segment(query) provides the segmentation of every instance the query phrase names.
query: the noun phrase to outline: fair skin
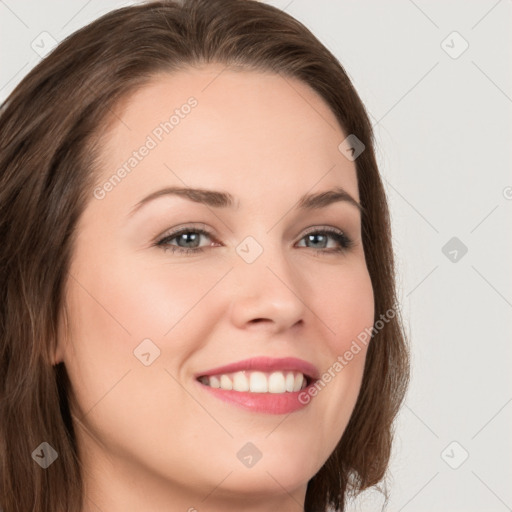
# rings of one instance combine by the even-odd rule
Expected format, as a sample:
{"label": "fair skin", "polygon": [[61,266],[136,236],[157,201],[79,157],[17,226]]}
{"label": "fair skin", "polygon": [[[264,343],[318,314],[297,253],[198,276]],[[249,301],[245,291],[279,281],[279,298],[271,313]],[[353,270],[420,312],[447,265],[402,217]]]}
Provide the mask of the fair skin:
{"label": "fair skin", "polygon": [[[295,206],[301,196],[341,187],[358,203],[359,199],[355,164],[343,156],[337,147],[346,137],[325,102],[305,84],[276,74],[234,70],[215,64],[157,77],[115,112],[117,116],[103,142],[100,184],[105,182],[146,140],[148,135],[193,95],[199,103],[102,200],[92,197],[80,219],[66,291],[69,336],[62,336],[54,360],[64,362],[74,390],[73,416],[84,473],[85,493],[83,512],[188,511],[297,511],[304,503],[307,481],[319,470],[337,444],[350,418],[361,384],[366,350],[362,350],[306,407],[286,415],[247,410],[214,397],[195,379],[198,372],[257,356],[300,358],[314,365],[321,374],[329,368],[363,329],[374,324],[373,292],[364,257],[359,209],[348,201],[336,201],[325,207],[301,211]],[[234,198],[233,208],[208,206],[177,196],[163,195],[129,214],[134,205],[153,192],[173,185],[229,192]],[[200,238],[201,253],[181,254],[154,245],[174,228],[194,225],[212,234]],[[159,348],[161,355],[146,367],[132,352],[146,338]],[[264,250],[250,265],[235,249],[249,235]],[[252,468],[242,464],[236,453],[250,441],[263,455]],[[310,238],[306,233],[328,227],[343,231],[353,244],[345,250],[331,234]],[[167,241],[167,246],[197,247],[183,236]]]}

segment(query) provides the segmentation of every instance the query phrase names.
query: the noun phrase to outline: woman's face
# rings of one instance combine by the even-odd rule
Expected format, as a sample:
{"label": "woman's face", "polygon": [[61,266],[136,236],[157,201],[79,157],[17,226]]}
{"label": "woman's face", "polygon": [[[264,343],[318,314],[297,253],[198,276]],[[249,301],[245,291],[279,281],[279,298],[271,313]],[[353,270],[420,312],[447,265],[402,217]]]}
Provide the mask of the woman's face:
{"label": "woman's face", "polygon": [[[254,505],[275,499],[283,511],[303,503],[307,482],[320,468],[336,446],[347,424],[360,388],[366,352],[364,345],[349,362],[344,355],[358,335],[374,323],[373,293],[363,251],[360,210],[348,198],[359,201],[355,164],[337,148],[346,137],[327,105],[304,83],[274,74],[234,70],[211,64],[207,67],[160,76],[116,109],[113,127],[102,139],[100,179],[80,220],[66,293],[70,337],[61,339],[55,360],[65,362],[75,396],[73,407],[80,454],[85,466],[87,495],[96,506],[120,504],[147,510],[215,509],[215,503],[236,508],[249,497]],[[307,384],[331,370],[317,394],[297,390],[305,373]],[[342,189],[346,195],[322,197],[307,201],[302,197]],[[163,193],[175,187],[189,192]],[[237,367],[217,369],[241,361]],[[191,190],[213,191],[209,195]]]}

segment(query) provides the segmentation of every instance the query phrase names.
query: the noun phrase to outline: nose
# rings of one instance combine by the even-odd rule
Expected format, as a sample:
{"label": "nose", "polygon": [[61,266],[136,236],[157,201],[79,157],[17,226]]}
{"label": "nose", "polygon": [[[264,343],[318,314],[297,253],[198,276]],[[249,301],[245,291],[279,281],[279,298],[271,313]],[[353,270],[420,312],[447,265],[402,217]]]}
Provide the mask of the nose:
{"label": "nose", "polygon": [[268,329],[272,334],[284,331],[295,325],[304,321],[304,316],[308,309],[302,296],[307,282],[302,279],[296,268],[292,268],[282,249],[266,247],[260,257],[252,263],[248,263],[238,256],[231,277],[236,282],[231,307],[231,316],[233,324],[240,328],[249,328]]}

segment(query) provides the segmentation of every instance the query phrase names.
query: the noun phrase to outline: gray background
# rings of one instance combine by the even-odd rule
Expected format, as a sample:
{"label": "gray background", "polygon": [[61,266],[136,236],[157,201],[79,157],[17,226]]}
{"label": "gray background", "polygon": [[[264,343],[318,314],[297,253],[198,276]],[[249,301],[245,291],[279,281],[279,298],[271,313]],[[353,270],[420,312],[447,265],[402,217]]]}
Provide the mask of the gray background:
{"label": "gray background", "polygon": [[[512,230],[505,227],[512,214],[511,136],[512,90],[512,0],[453,1],[399,0],[389,1],[275,0],[269,2],[304,22],[341,61],[365,103],[372,118],[377,140],[377,154],[390,201],[399,274],[399,289],[413,352],[413,378],[406,402],[397,423],[395,448],[390,469],[388,511],[512,511],[512,390],[509,366],[511,362],[512,302],[511,272]],[[134,2],[106,1],[28,1],[0,0],[0,101],[5,98],[51,44],[51,39],[59,40],[111,9]],[[350,510],[380,511],[384,499],[372,490],[351,505]]]}

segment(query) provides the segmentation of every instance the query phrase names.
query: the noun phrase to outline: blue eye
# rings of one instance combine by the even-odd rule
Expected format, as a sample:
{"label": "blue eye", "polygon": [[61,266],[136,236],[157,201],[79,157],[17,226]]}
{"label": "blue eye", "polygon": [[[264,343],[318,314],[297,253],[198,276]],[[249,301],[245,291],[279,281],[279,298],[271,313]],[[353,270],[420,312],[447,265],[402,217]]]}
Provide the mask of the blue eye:
{"label": "blue eye", "polygon": [[[310,248],[323,252],[341,252],[350,248],[353,244],[351,239],[343,232],[332,228],[323,228],[325,229],[310,231],[300,240],[307,240],[309,243],[317,244],[316,248],[314,245]],[[337,247],[328,248],[329,238],[333,239],[338,244]]]}
{"label": "blue eye", "polygon": [[[210,234],[205,230],[198,228],[185,228],[173,233],[172,233],[160,240],[156,245],[161,247],[165,250],[169,250],[174,253],[184,253],[182,254],[198,253],[203,251],[205,247],[198,247],[201,237],[204,236],[210,239]],[[169,243],[175,240],[188,245],[173,245]]]}
{"label": "blue eye", "polygon": [[[197,254],[204,251],[208,246],[200,246],[201,237],[205,237],[211,239],[212,235],[204,229],[190,227],[184,228],[169,234],[154,244],[165,251],[169,251],[180,254]],[[315,245],[311,246],[304,246],[310,248],[320,253],[341,253],[352,247],[353,242],[346,234],[339,230],[332,228],[324,228],[310,231],[299,241],[306,240],[306,243],[311,243]],[[335,247],[328,247],[329,243],[329,239],[335,240]]]}

